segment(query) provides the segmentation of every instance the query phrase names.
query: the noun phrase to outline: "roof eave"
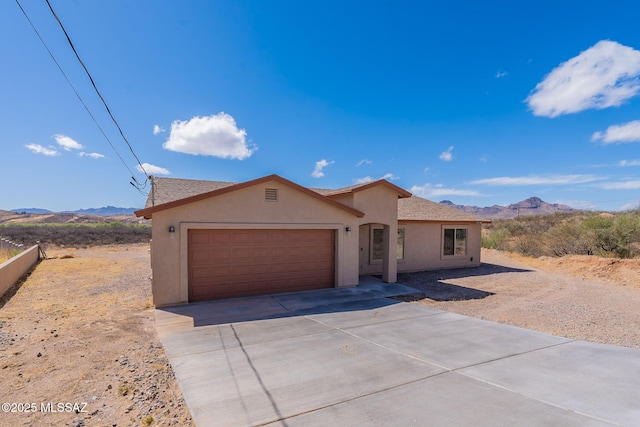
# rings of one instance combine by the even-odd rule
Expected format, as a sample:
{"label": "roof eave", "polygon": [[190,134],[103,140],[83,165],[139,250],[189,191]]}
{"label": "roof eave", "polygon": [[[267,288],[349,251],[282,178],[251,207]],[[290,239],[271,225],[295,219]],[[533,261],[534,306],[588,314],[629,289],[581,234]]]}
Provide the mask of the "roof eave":
{"label": "roof eave", "polygon": [[454,219],[398,219],[398,222],[412,222],[435,223],[440,223],[461,224],[465,223],[474,224],[489,224],[493,222],[491,220],[483,219],[462,219],[458,220]]}
{"label": "roof eave", "polygon": [[407,198],[412,196],[412,194],[406,190],[390,182],[385,179],[378,180],[367,183],[360,186],[344,189],[338,189],[334,191],[326,193],[325,196],[333,196],[337,195],[353,193],[366,190],[374,187],[380,185],[384,185],[389,187],[394,190],[398,193],[399,198]]}
{"label": "roof eave", "polygon": [[293,182],[274,174],[244,182],[232,185],[219,189],[203,193],[166,203],[139,210],[134,212],[137,217],[143,216],[146,219],[152,219],[153,213],[180,206],[217,196],[270,181],[276,181],[296,189],[302,192],[332,205],[336,207],[349,212],[360,218],[364,217],[364,213],[358,210],[345,205]]}

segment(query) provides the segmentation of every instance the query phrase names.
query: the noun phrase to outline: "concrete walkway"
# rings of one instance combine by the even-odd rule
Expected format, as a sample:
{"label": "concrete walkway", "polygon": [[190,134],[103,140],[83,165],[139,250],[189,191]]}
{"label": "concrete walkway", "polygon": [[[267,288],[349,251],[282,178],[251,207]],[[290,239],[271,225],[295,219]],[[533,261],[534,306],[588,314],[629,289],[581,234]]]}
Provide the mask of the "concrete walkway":
{"label": "concrete walkway", "polygon": [[433,309],[425,305],[398,302],[386,297],[416,292],[414,288],[372,282],[355,288],[325,290],[226,300],[156,310],[156,326],[196,424],[200,427],[258,425],[296,426],[355,425],[391,426],[422,425],[447,426],[640,425],[640,350],[575,341]]}

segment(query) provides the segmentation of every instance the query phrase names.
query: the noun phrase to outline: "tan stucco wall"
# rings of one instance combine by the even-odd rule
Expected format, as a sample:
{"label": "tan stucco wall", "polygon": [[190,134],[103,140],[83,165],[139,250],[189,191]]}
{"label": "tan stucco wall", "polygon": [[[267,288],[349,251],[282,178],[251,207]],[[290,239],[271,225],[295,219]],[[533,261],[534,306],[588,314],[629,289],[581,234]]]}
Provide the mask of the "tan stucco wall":
{"label": "tan stucco wall", "polygon": [[[397,226],[405,229],[404,244],[404,259],[398,260],[398,272],[407,272],[427,270],[469,267],[479,266],[481,261],[481,225],[474,223],[455,223],[401,222]],[[465,256],[446,257],[442,255],[442,228],[467,228],[468,232],[467,239],[467,252]],[[360,226],[360,274],[382,274],[382,268],[381,263],[371,262],[369,256],[370,250],[370,228],[377,224],[368,224]]]}
{"label": "tan stucco wall", "polygon": [[21,253],[0,264],[0,297],[20,279],[39,259],[39,245],[35,245]]}
{"label": "tan stucco wall", "polygon": [[[366,213],[359,221],[359,243],[358,265],[360,274],[382,274],[385,281],[396,282],[398,264],[397,264],[396,257],[398,193],[393,189],[383,186],[376,186],[353,194],[353,207]],[[385,253],[385,259],[373,265],[369,264],[369,227],[372,223],[387,227],[387,231],[390,238]]]}
{"label": "tan stucco wall", "polygon": [[[244,228],[248,229],[263,228],[291,228],[332,229],[336,230],[336,287],[353,286],[358,285],[358,227],[359,219],[352,213],[341,209],[279,182],[272,181],[224,194],[208,199],[154,213],[152,223],[153,302],[157,306],[184,303],[188,302],[188,260],[187,256],[188,230],[196,228]],[[265,201],[265,188],[277,188],[279,192],[279,201],[275,202]],[[176,227],[174,233],[167,232],[170,226]],[[347,232],[345,227],[350,227],[352,231]]]}
{"label": "tan stucco wall", "polygon": [[398,196],[397,192],[387,187],[381,186],[377,186],[353,194],[353,207],[366,213],[364,217],[360,219],[360,224],[371,223],[376,223],[388,225],[397,225]]}
{"label": "tan stucco wall", "polygon": [[[479,266],[481,249],[481,224],[473,223],[451,223],[409,222],[400,222],[399,227],[405,228],[405,259],[399,263],[399,270],[403,272],[439,269]],[[465,256],[446,257],[442,255],[442,228],[467,228],[467,252]]]}
{"label": "tan stucco wall", "polygon": [[332,199],[338,202],[353,208],[355,208],[354,204],[353,195],[352,193],[345,193],[347,194],[342,194],[331,196],[329,197]]}

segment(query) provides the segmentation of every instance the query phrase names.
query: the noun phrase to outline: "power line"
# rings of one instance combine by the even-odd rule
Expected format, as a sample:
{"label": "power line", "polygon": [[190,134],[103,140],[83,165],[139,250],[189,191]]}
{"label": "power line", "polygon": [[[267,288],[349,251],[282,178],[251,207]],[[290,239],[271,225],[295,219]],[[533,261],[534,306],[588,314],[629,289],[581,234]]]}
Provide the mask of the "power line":
{"label": "power line", "polygon": [[134,151],[128,140],[125,136],[119,124],[113,115],[105,100],[96,85],[92,76],[79,55],[65,28],[48,0],[45,0],[51,12],[58,23],[66,38],[77,59],[87,75],[94,89],[104,106],[113,122],[117,128],[120,134],[138,163],[142,171],[148,176],[140,160]]}
{"label": "power line", "polygon": [[129,167],[120,155],[117,150],[95,118],[82,98],[60,65],[44,40],[22,7],[18,0],[16,2],[27,20],[41,42],[45,48],[59,70],[62,74],[74,93],[104,137],[108,142],[120,160],[130,173],[133,173]]}
{"label": "power line", "polygon": [[119,131],[135,158],[141,170],[147,178],[141,186],[136,179],[133,172],[124,160],[116,148],[86,104],[59,63],[22,6],[19,0],[15,0],[18,6],[40,41],[78,99],[85,109],[100,132],[107,141],[119,159],[131,175],[133,182],[129,182],[142,194],[147,195],[141,190],[145,188],[148,180],[148,175],[135,152],[126,138],[103,98],[99,92],[91,76],[78,55],[60,21],[47,0],[46,1],[49,6],[52,13],[62,28],[78,59],[89,77],[93,86]]}

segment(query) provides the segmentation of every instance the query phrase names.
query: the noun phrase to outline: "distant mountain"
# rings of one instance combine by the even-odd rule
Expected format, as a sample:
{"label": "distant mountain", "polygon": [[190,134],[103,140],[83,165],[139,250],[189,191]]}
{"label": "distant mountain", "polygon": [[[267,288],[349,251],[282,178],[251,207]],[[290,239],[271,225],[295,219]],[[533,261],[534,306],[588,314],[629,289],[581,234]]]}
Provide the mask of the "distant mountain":
{"label": "distant mountain", "polygon": [[36,208],[26,208],[12,209],[11,212],[23,214],[41,214],[64,213],[74,213],[84,215],[110,216],[119,215],[133,215],[134,212],[140,208],[126,208],[110,206],[105,207],[97,208],[81,209],[73,211],[54,212],[46,209]]}
{"label": "distant mountain", "polygon": [[52,213],[52,211],[46,209],[34,208],[21,208],[17,209],[13,209],[9,212],[19,213],[34,214],[45,214]]}
{"label": "distant mountain", "polygon": [[133,215],[134,211],[138,210],[140,208],[126,208],[110,206],[105,206],[107,207],[95,208],[83,209],[72,211],[75,213],[87,215],[109,216],[118,215]]}
{"label": "distant mountain", "polygon": [[520,202],[506,206],[495,205],[490,207],[483,207],[459,205],[455,204],[450,201],[446,200],[439,202],[441,204],[488,219],[500,219],[515,218],[519,216],[536,215],[544,215],[553,214],[557,212],[564,213],[577,211],[567,205],[555,204],[551,204],[544,201],[537,197],[532,197]]}

